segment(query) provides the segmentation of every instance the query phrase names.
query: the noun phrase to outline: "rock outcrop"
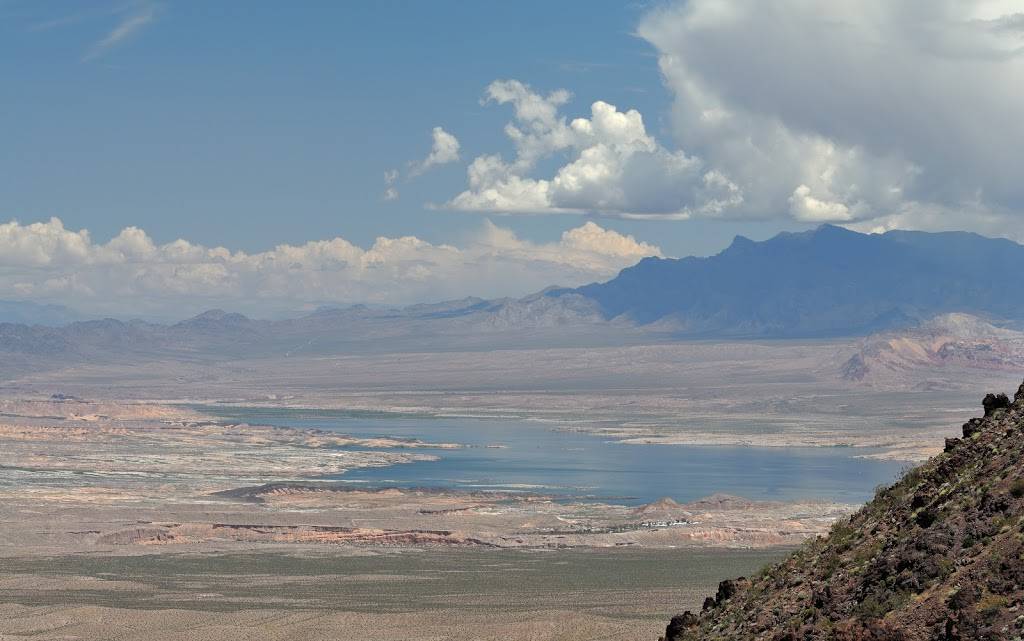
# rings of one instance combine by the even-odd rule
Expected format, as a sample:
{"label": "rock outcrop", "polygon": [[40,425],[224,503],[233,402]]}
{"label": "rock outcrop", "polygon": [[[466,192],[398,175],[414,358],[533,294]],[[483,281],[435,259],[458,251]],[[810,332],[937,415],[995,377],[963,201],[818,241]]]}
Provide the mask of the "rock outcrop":
{"label": "rock outcrop", "polygon": [[916,371],[936,372],[948,369],[950,377],[961,377],[964,370],[1020,372],[1024,367],[1024,332],[994,326],[980,318],[960,313],[951,313],[938,316],[917,327],[879,333],[866,337],[852,356],[839,367],[839,376],[844,380],[888,387],[916,379],[910,373]]}
{"label": "rock outcrop", "polygon": [[837,523],[827,537],[811,540],[781,564],[766,568],[755,578],[722,581],[715,597],[706,599],[701,614],[687,612],[674,618],[666,630],[666,641],[756,640],[773,641],[919,641],[1024,640],[1024,384],[1011,400],[1004,394],[989,394],[983,402],[985,416],[966,422],[961,439],[947,439],[945,452],[910,470],[894,485],[883,488],[856,514]]}

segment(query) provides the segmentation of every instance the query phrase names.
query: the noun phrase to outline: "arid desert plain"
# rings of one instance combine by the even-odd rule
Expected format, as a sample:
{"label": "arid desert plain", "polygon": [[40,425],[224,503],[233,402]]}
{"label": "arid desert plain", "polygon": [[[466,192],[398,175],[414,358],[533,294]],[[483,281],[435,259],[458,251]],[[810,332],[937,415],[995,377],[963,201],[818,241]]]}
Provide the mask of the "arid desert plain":
{"label": "arid desert plain", "polygon": [[607,347],[409,352],[225,359],[152,357],[135,362],[11,363],[4,368],[0,423],[0,639],[391,639],[597,639],[655,638],[671,613],[696,606],[725,577],[752,573],[850,512],[908,465],[937,450],[977,405],[979,383],[1001,390],[1018,377],[1013,359],[993,364],[970,359],[921,360],[921,349],[886,351],[923,338],[905,336],[859,340],[641,344]]}

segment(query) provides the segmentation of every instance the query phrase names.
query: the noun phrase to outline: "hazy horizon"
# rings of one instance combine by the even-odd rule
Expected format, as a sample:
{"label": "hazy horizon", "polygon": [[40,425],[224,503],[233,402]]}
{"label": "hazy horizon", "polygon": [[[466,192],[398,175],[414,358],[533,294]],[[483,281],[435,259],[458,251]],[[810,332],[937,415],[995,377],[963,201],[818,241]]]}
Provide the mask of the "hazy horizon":
{"label": "hazy horizon", "polygon": [[293,12],[259,2],[242,9],[152,0],[95,4],[6,2],[2,27],[9,92],[0,173],[0,299],[63,304],[88,314],[168,318],[220,305],[257,315],[278,315],[326,304],[400,305],[472,297],[520,296],[551,285],[574,286],[607,279],[644,256],[713,255],[738,233],[756,240],[829,222],[857,230],[962,230],[1022,240],[1024,196],[1014,163],[1024,142],[1019,15],[1007,3],[948,0],[896,8],[888,3],[808,5],[793,0],[757,6],[736,2],[603,3],[599,9],[531,2],[514,7],[414,6],[399,2],[316,6]]}

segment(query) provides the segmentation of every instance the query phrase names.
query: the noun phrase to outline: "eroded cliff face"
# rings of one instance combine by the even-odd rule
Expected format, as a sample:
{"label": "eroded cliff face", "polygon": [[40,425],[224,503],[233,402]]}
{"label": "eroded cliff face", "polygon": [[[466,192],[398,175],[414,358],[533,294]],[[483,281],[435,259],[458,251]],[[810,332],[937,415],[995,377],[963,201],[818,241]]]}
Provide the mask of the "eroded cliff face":
{"label": "eroded cliff face", "polygon": [[972,419],[963,425],[963,438],[947,439],[944,452],[905,474],[896,484],[882,489],[856,514],[837,523],[827,537],[813,539],[782,563],[764,569],[757,577],[723,581],[716,596],[707,598],[700,614],[688,612],[674,617],[665,632],[667,641],[764,639],[769,641],[830,640],[842,641],[1009,640],[1024,638],[1024,388],[1022,384],[1013,399],[991,393],[983,400],[984,417]]}

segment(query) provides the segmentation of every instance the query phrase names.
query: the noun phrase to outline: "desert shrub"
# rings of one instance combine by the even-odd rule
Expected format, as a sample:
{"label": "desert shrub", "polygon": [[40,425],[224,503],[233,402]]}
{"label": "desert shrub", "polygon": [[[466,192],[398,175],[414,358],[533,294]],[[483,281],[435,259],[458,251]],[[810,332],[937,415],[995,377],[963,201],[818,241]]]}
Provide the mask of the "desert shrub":
{"label": "desert shrub", "polygon": [[1008,607],[1008,599],[1002,596],[989,594],[983,597],[977,604],[977,611],[983,616],[987,618],[991,618],[997,615]]}
{"label": "desert shrub", "polygon": [[895,492],[895,487],[887,484],[880,484],[875,486],[874,491],[874,496],[875,500],[880,502],[883,501]]}
{"label": "desert shrub", "polygon": [[952,558],[945,557],[938,559],[937,563],[939,572],[937,577],[941,580],[944,580],[950,576],[955,570],[955,562]]}
{"label": "desert shrub", "polygon": [[849,548],[857,531],[849,519],[841,519],[833,525],[829,535],[829,541],[838,551],[842,552]]}
{"label": "desert shrub", "polygon": [[926,509],[920,511],[915,518],[917,524],[921,527],[927,529],[937,520],[938,516],[935,512]]}
{"label": "desert shrub", "polygon": [[904,493],[911,491],[922,481],[924,476],[922,466],[904,466],[898,473],[898,482],[894,486],[894,490],[900,490]]}
{"label": "desert shrub", "polygon": [[826,575],[830,575],[836,571],[841,565],[841,559],[839,555],[834,553],[824,554],[820,561],[820,568]]}
{"label": "desert shrub", "polygon": [[859,547],[854,554],[853,560],[856,565],[861,565],[868,562],[876,556],[883,549],[883,541],[880,539],[865,545]]}
{"label": "desert shrub", "polygon": [[883,619],[888,613],[901,607],[908,602],[911,597],[910,593],[905,593],[893,590],[888,590],[868,595],[865,599],[858,604],[856,611],[860,618],[865,620],[878,619]]}
{"label": "desert shrub", "polygon": [[1019,498],[1024,497],[1024,478],[1018,478],[1011,483],[1010,488],[1010,494],[1015,498]]}

